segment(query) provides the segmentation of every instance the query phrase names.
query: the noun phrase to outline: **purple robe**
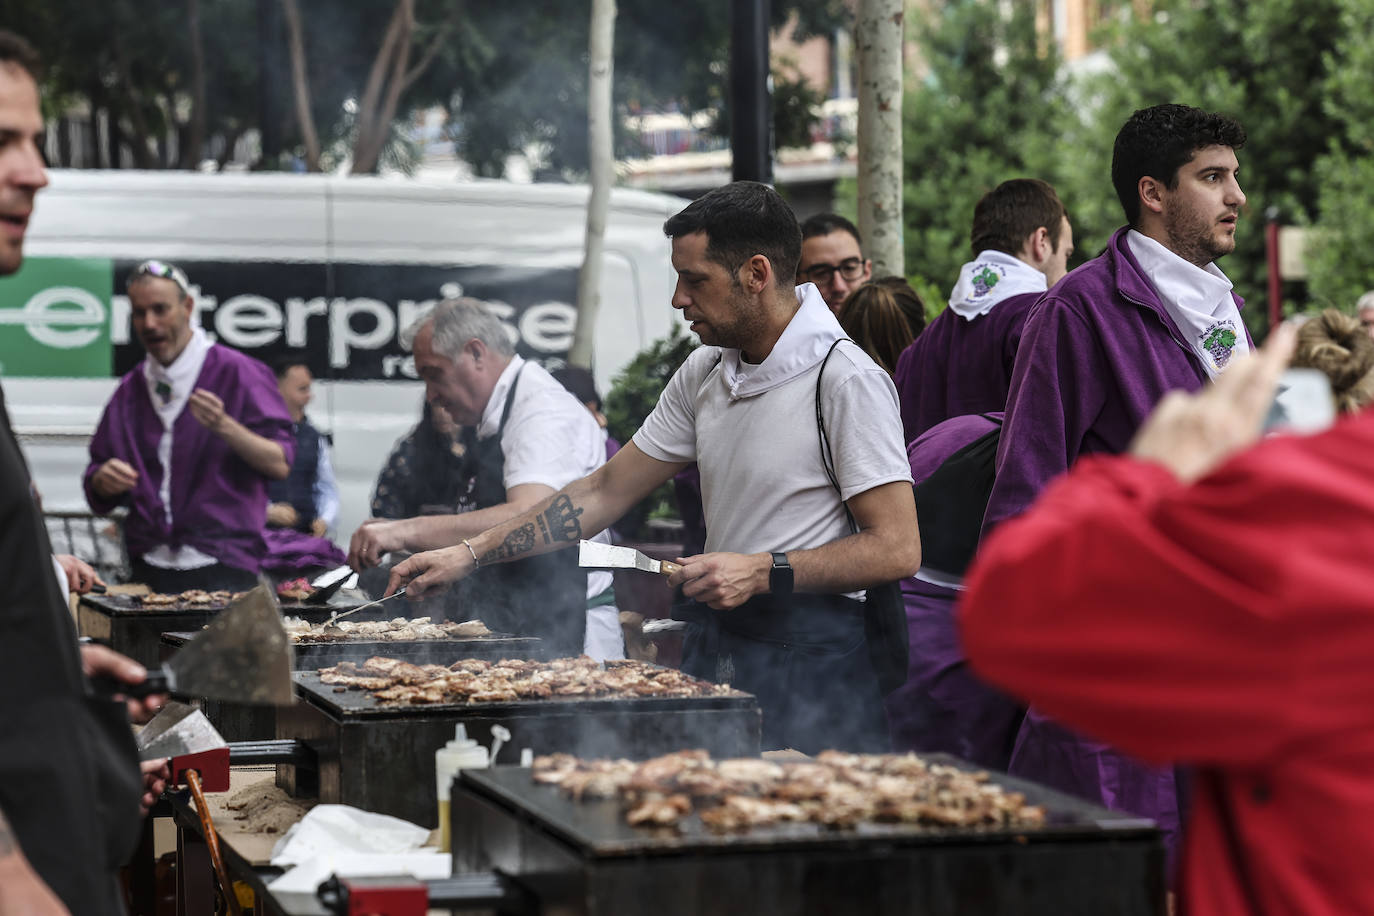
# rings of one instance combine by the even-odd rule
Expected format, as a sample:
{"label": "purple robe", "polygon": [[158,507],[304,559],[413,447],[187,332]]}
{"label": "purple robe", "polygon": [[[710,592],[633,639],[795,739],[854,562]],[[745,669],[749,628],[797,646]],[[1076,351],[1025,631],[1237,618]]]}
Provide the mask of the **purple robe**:
{"label": "purple robe", "polygon": [[1044,294],[1028,293],[1008,297],[971,322],[947,307],[900,355],[893,379],[898,391],[905,439],[908,444],[935,425],[953,417],[1003,411],[1006,402],[1017,348],[1031,307]]}
{"label": "purple robe", "polygon": [[331,540],[291,528],[278,528],[268,527],[263,532],[266,545],[266,553],[260,566],[263,570],[280,577],[296,577],[317,569],[339,567],[347,561],[347,555]]}
{"label": "purple robe", "polygon": [[[909,672],[907,682],[885,700],[894,751],[947,752],[987,768],[1006,770],[1022,712],[1019,704],[982,683],[970,672],[959,643],[954,617],[959,591],[911,577],[900,582],[909,626]],[[907,446],[912,476],[920,484],[953,454],[998,426],[983,416],[959,416],[937,425]]]}
{"label": "purple robe", "polygon": [[[1047,483],[1086,453],[1121,453],[1159,400],[1171,390],[1197,391],[1210,379],[1197,354],[1181,335],[1128,247],[1125,227],[1114,234],[1104,254],[1071,272],[1037,303],[1023,329],[998,450],[997,475],[985,517],[984,530],[1027,509]],[[1173,769],[1148,767],[1100,743],[1063,730],[1031,708],[1022,724],[1008,771],[1063,790],[1111,808],[1152,818],[1164,831],[1170,863],[1176,858],[1180,813]],[[1111,595],[1103,595],[1103,613],[1111,612]]]}
{"label": "purple robe", "polygon": [[[198,422],[187,407],[174,422],[171,483],[172,525],[167,525],[160,489],[164,472],[156,453],[164,429],[148,393],[141,363],[122,378],[102,416],[89,448],[91,461],[84,474],[85,495],[93,512],[104,515],[123,504],[130,510],[123,526],[130,557],[140,557],[163,542],[177,548],[186,544],[232,567],[258,573],[265,550],[263,531],[266,521],[267,479],[245,462],[220,438]],[[219,343],[210,348],[194,387],[215,393],[223,402],[226,413],[253,432],[281,445],[290,464],[295,447],[290,418],[271,371],[264,364]],[[134,490],[115,500],[104,500],[92,490],[90,480],[101,465],[110,458],[123,459],[139,474]]]}

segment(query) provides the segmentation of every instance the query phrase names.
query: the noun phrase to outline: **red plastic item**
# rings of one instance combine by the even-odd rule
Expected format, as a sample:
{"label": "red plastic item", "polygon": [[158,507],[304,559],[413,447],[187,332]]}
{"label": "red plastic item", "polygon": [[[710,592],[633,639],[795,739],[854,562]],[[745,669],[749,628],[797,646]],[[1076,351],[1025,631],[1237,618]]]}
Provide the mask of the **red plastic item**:
{"label": "red plastic item", "polygon": [[339,878],[339,883],[345,892],[347,907],[343,912],[349,916],[426,916],[428,908],[428,889],[424,883],[412,877],[404,876],[370,877]]}
{"label": "red plastic item", "polygon": [[171,785],[182,785],[186,783],[185,774],[187,770],[195,770],[199,772],[203,790],[207,792],[224,792],[230,788],[230,748],[226,746],[197,753],[178,756],[171,758],[168,765],[171,773]]}

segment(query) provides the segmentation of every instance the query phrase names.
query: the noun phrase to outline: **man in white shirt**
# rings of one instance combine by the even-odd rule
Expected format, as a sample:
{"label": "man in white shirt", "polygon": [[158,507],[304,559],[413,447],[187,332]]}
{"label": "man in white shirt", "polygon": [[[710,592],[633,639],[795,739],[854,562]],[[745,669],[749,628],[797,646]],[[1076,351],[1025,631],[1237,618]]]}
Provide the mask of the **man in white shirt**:
{"label": "man in white shirt", "polygon": [[[605,464],[604,436],[592,415],[538,364],[520,358],[499,319],[475,299],[445,300],[411,329],[415,361],[429,400],[444,408],[464,430],[466,492],[459,495],[458,513],[397,520],[368,519],[352,536],[348,562],[359,569],[377,565],[391,551],[423,551],[454,544],[513,517],[553,495],[561,487]],[[454,598],[458,605],[450,612],[482,619],[495,631],[541,637],[560,656],[584,652],[586,608],[613,605],[612,576],[602,569],[589,573],[578,567],[576,554],[529,558],[468,581]]]}
{"label": "man in white shirt", "polygon": [[813,284],[793,287],[802,239],[793,213],[774,190],[755,182],[737,182],[707,194],[664,223],[678,279],[672,305],[682,311],[704,343],[671,379],[657,407],[634,437],[601,469],[518,516],[454,546],[413,556],[393,569],[390,588],[406,585],[417,597],[505,562],[570,546],[618,519],[629,507],[695,459],[701,469],[708,552],[687,558],[668,581],[695,602],[693,618],[701,630],[697,667],[760,697],[766,747],[882,749],[887,743],[878,679],[869,656],[861,591],[911,575],[920,566],[915,511],[892,381],[842,331]]}

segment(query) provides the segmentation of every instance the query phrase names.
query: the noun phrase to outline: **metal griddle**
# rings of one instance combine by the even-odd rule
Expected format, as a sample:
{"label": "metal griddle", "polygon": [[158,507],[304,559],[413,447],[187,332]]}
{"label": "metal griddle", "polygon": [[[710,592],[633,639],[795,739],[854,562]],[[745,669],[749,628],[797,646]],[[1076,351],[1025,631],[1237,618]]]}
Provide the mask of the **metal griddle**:
{"label": "metal griddle", "polygon": [[[539,639],[531,637],[517,637],[504,634],[494,634],[490,636],[416,640],[360,640],[356,639],[292,644],[295,666],[299,670],[333,666],[344,660],[360,662],[375,656],[398,658],[416,664],[449,664],[460,659],[475,658],[495,661],[504,658],[541,659],[547,654]],[[161,634],[161,642],[165,647],[178,648],[194,636],[194,632],[169,632]]]}
{"label": "metal griddle", "polygon": [[[617,799],[573,800],[555,786],[535,783],[529,768],[502,766],[491,769],[459,771],[463,787],[522,814],[587,857],[722,854],[747,851],[833,847],[846,848],[871,843],[914,845],[1022,843],[1076,840],[1106,836],[1152,838],[1158,834],[1152,821],[1102,808],[1043,786],[1000,773],[992,780],[1006,789],[1024,794],[1029,803],[1044,805],[1048,816],[1045,826],[1020,828],[937,826],[879,823],[861,824],[852,829],[833,829],[814,823],[781,823],[738,833],[717,833],[709,830],[695,813],[682,820],[678,829],[638,828],[627,825]],[[922,759],[972,770],[976,767],[944,754],[929,754]]]}
{"label": "metal griddle", "polygon": [[[571,801],[555,787],[535,784],[529,771],[514,767],[462,771],[454,785],[452,807],[454,874],[504,873],[538,899],[543,912],[660,916],[863,913],[867,916],[1021,916],[1101,916],[1163,916],[1165,908],[1164,853],[1159,833],[1151,822],[1104,809],[1034,784],[996,773],[994,781],[1047,808],[1050,823],[1042,827],[1015,829],[873,824],[841,831],[808,824],[775,825],[737,834],[712,834],[694,814],[680,828],[629,828],[617,800]],[[944,755],[927,755],[933,761],[968,766]]]}
{"label": "metal griddle", "polygon": [[[79,634],[102,640],[114,649],[146,666],[157,666],[162,658],[160,639],[162,633],[172,631],[195,631],[207,624],[228,607],[228,602],[200,605],[175,605],[145,608],[135,596],[120,594],[87,594],[80,596],[77,612]],[[338,608],[358,607],[363,601],[324,606],[295,602],[279,603],[283,613],[301,617],[313,623],[322,622]],[[385,620],[386,608],[377,617]],[[364,612],[363,619],[369,619],[370,612]]]}
{"label": "metal griddle", "polygon": [[[349,804],[432,827],[438,822],[434,799],[434,752],[454,735],[455,725],[462,723],[470,737],[489,745],[493,725],[508,727],[513,738],[497,762],[514,761],[523,747],[542,753],[561,751],[587,756],[604,755],[646,758],[688,747],[703,747],[717,756],[753,756],[759,753],[761,716],[755,697],[743,693],[697,698],[565,698],[488,703],[412,704],[380,702],[367,691],[321,684],[318,672],[297,670],[294,677],[302,702],[276,713],[277,738],[299,738],[316,750],[319,762],[318,794],[320,802]],[[298,790],[293,769],[278,768],[278,784],[292,794]]]}
{"label": "metal griddle", "polygon": [[346,687],[341,693],[335,686],[322,683],[319,671],[294,671],[293,677],[302,698],[339,718],[401,718],[432,713],[442,714],[479,712],[492,716],[562,715],[572,706],[584,714],[632,712],[636,714],[687,710],[756,708],[757,702],[752,695],[737,691],[725,695],[698,697],[586,697],[570,696],[495,702],[411,703],[379,701],[369,691]]}

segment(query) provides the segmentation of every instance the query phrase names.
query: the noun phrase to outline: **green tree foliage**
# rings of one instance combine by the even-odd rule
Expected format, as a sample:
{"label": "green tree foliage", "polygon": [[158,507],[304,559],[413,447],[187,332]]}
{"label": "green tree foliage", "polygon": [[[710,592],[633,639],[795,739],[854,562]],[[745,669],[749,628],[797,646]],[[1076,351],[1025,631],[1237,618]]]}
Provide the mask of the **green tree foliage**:
{"label": "green tree foliage", "polygon": [[[1188,0],[1160,0],[1153,17],[1127,21],[1104,36],[1114,68],[1084,83],[1085,128],[1073,144],[1082,167],[1067,171],[1063,192],[1074,219],[1080,249],[1097,252],[1123,218],[1110,185],[1110,157],[1114,134],[1134,110],[1163,102],[1177,102],[1232,115],[1244,125],[1249,141],[1239,155],[1241,185],[1249,200],[1237,233],[1237,250],[1219,264],[1250,304],[1244,313],[1252,331],[1264,327],[1266,276],[1264,214],[1273,207],[1282,222],[1306,222],[1316,218],[1322,180],[1314,165],[1342,126],[1337,115],[1323,105],[1327,67],[1342,30],[1342,7],[1367,4],[1367,0],[1217,0],[1200,5]],[[1367,42],[1367,30],[1348,40]]]}
{"label": "green tree foliage", "polygon": [[[697,338],[683,331],[681,325],[674,325],[673,333],[652,343],[616,376],[604,400],[604,409],[610,434],[622,443],[627,443],[656,405],[669,379],[698,345]],[[657,489],[626,515],[619,527],[620,533],[633,537],[638,536],[646,518],[678,517],[671,480]]]}
{"label": "green tree foliage", "polygon": [[1374,46],[1368,38],[1374,30],[1374,6],[1362,0],[1345,0],[1333,47],[1325,56],[1324,115],[1334,126],[1328,152],[1317,164],[1315,175],[1319,213],[1316,223],[1319,230],[1307,247],[1310,295],[1316,304],[1351,310],[1356,299],[1374,286],[1374,155]]}
{"label": "green tree foliage", "polygon": [[1014,177],[1041,177],[1052,182],[1072,165],[1073,149],[1058,142],[1060,128],[1072,119],[1056,55],[1041,48],[1036,34],[1031,4],[1013,4],[1010,18],[999,14],[997,5],[973,0],[952,0],[917,25],[919,45],[930,71],[923,84],[905,92],[903,148],[906,172],[904,195],[906,264],[919,290],[943,290],[930,305],[938,314],[961,264],[970,257],[969,236],[973,208],[978,198],[1002,181]]}

